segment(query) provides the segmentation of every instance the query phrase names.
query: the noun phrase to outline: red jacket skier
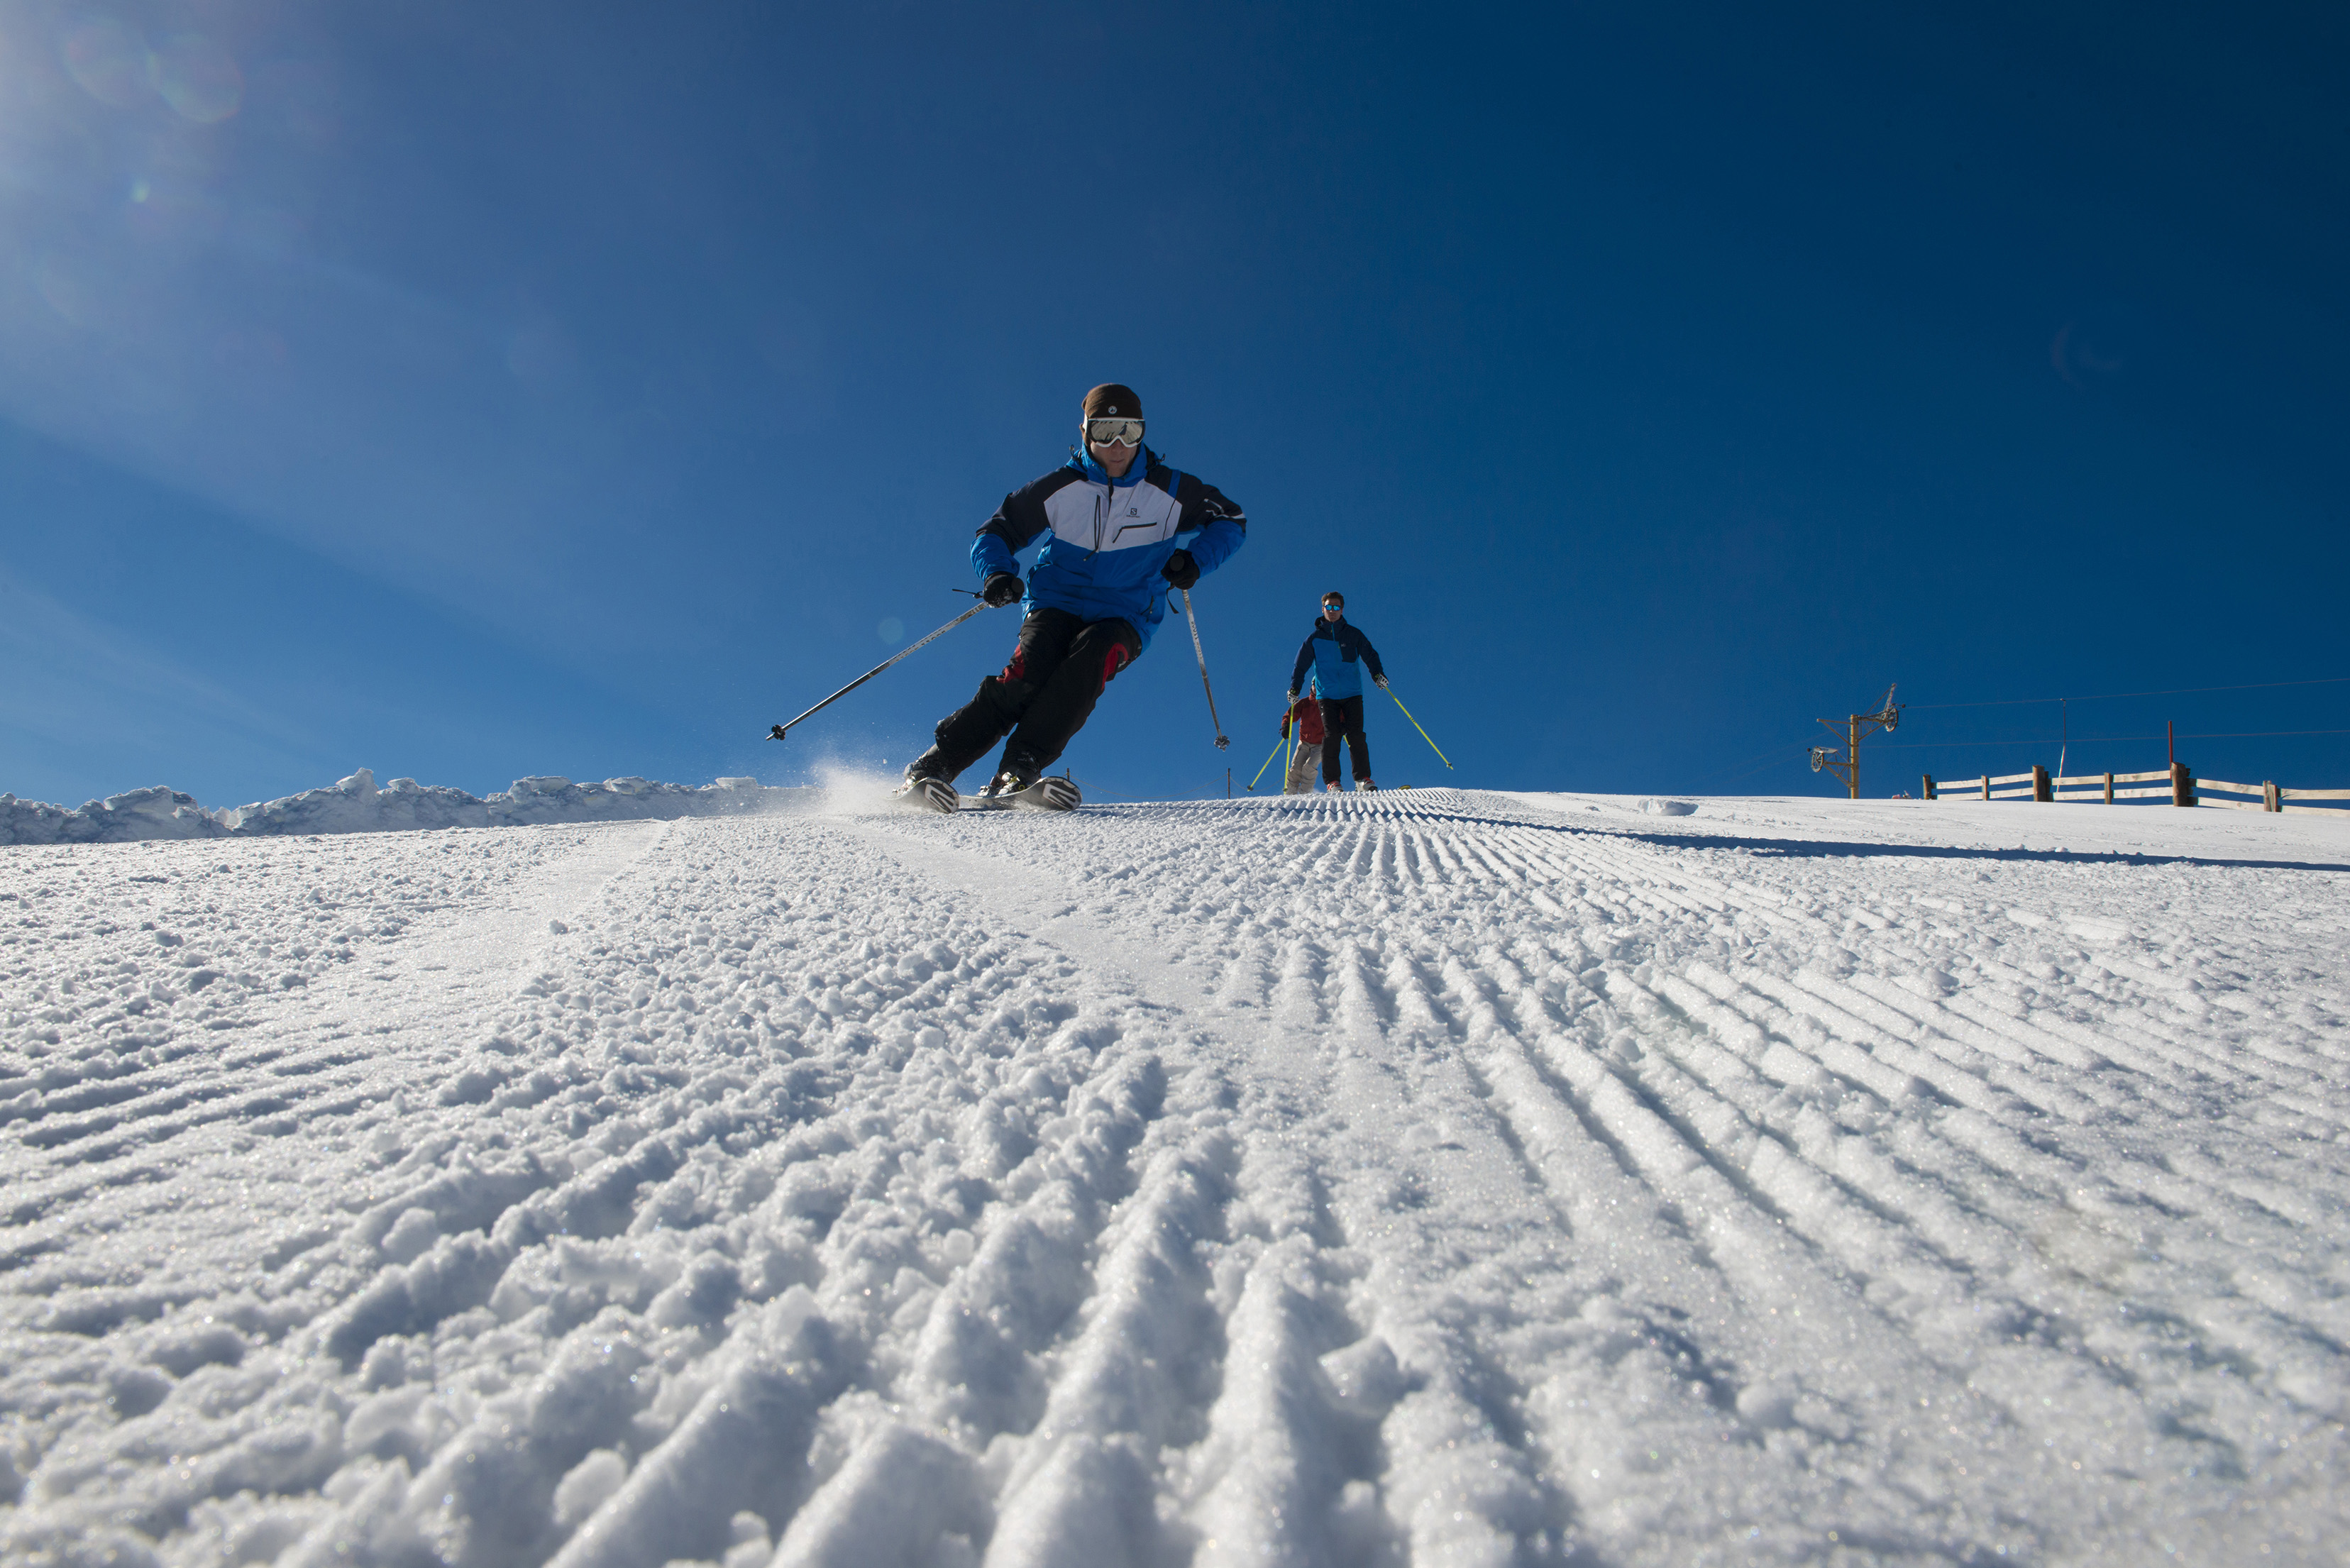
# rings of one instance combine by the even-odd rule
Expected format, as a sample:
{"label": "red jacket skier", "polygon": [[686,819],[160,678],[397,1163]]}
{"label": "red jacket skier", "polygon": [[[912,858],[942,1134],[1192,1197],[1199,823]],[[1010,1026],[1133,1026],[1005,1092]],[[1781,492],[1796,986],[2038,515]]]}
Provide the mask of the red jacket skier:
{"label": "red jacket skier", "polygon": [[1319,772],[1326,731],[1320,703],[1314,696],[1299,697],[1284,715],[1280,732],[1285,740],[1295,729],[1298,742],[1285,771],[1284,794],[1313,794],[1315,777]]}

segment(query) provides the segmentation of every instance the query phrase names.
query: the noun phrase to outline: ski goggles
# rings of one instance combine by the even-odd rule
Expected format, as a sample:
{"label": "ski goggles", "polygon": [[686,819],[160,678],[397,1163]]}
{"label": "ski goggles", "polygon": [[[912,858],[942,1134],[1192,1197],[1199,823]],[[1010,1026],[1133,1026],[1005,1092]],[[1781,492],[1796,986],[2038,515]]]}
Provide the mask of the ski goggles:
{"label": "ski goggles", "polygon": [[1087,421],[1086,438],[1089,443],[1139,447],[1144,430],[1143,421],[1139,420],[1102,418]]}
{"label": "ski goggles", "polygon": [[1337,598],[1327,598],[1321,602],[1324,609],[1344,609],[1344,600]]}

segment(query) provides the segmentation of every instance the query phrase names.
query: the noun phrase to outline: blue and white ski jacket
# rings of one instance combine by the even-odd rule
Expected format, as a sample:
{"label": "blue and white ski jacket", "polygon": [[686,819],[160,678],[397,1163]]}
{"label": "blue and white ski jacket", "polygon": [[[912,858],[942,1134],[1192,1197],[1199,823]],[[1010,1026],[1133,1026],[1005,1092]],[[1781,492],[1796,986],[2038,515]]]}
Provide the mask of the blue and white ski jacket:
{"label": "blue and white ski jacket", "polygon": [[1363,695],[1361,670],[1366,664],[1375,680],[1385,675],[1378,655],[1366,636],[1342,618],[1336,624],[1317,617],[1295,662],[1288,690],[1295,695],[1311,667],[1321,697],[1333,700]]}
{"label": "blue and white ski jacket", "polygon": [[1177,548],[1188,549],[1202,574],[1214,571],[1244,543],[1246,520],[1240,507],[1194,474],[1174,471],[1145,446],[1124,477],[1114,480],[1088,455],[1073,451],[1069,462],[1006,496],[994,515],[978,531],[970,556],[980,577],[1019,570],[1014,554],[1043,534],[1050,535],[1027,577],[1024,610],[1057,607],[1090,621],[1115,618],[1129,622],[1145,649],[1163,615],[1168,585],[1160,570]]}

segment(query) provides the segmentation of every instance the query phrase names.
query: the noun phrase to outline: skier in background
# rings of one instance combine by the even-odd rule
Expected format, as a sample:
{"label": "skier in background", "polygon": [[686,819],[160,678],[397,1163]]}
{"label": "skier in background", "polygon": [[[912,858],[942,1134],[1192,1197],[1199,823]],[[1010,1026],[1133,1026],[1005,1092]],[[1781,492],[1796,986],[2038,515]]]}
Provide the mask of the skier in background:
{"label": "skier in background", "polygon": [[[1195,474],[1173,470],[1146,446],[1139,396],[1115,382],[1094,387],[1082,400],[1081,442],[1064,465],[1008,495],[979,532],[970,553],[988,606],[1024,603],[1026,612],[1010,660],[1001,672],[983,680],[972,701],[937,724],[932,746],[908,766],[899,798],[947,812],[956,808],[955,778],[1000,740],[1006,740],[995,774],[980,796],[1053,809],[1071,809],[1079,803],[1074,784],[1042,776],[1087,720],[1109,681],[1143,651],[1163,616],[1167,590],[1187,589],[1230,557],[1244,542],[1246,521],[1241,508]],[[1047,535],[1024,586],[1014,553]]]}
{"label": "skier in background", "polygon": [[1375,792],[1364,725],[1361,670],[1367,666],[1375,683],[1383,689],[1388,685],[1379,657],[1366,636],[1344,618],[1344,596],[1336,589],[1323,595],[1322,612],[1295,658],[1286,700],[1295,702],[1309,668],[1313,669],[1325,732],[1322,769],[1325,791],[1338,792],[1339,742],[1343,737],[1351,754],[1353,776],[1357,792]]}
{"label": "skier in background", "polygon": [[1312,794],[1315,776],[1318,774],[1326,738],[1319,702],[1313,695],[1296,698],[1284,718],[1281,733],[1285,740],[1292,734],[1294,726],[1297,740],[1295,751],[1285,771],[1284,793],[1287,794]]}

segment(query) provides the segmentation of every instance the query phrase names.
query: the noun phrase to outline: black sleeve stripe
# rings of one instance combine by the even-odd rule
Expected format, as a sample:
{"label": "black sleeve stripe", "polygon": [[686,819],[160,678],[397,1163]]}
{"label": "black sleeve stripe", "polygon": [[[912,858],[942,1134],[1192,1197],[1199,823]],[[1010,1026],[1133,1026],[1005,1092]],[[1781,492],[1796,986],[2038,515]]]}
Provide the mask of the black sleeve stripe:
{"label": "black sleeve stripe", "polygon": [[1247,521],[1242,509],[1215,488],[1192,473],[1176,474],[1177,489],[1174,493],[1187,521],[1196,516],[1201,522],[1221,518],[1232,522],[1245,531]]}
{"label": "black sleeve stripe", "polygon": [[1044,502],[1079,476],[1072,470],[1061,467],[1007,495],[994,514],[974,533],[993,533],[1015,552],[1050,527]]}

